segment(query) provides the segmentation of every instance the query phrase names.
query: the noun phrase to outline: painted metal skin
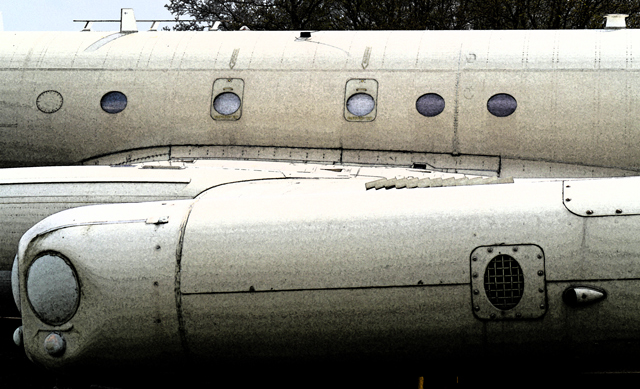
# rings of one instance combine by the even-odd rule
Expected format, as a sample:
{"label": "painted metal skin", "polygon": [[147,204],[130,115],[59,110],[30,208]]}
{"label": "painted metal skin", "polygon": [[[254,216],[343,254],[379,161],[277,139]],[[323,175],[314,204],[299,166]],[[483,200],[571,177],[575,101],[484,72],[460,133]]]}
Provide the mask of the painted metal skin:
{"label": "painted metal skin", "polygon": [[[638,350],[640,330],[638,309],[640,203],[636,200],[622,203],[617,191],[609,191],[611,180],[624,194],[637,191],[639,178],[534,181],[520,180],[506,184],[378,190],[365,190],[366,178],[344,178],[263,180],[234,183],[209,190],[196,200],[93,206],[64,211],[41,221],[22,237],[18,254],[19,302],[22,309],[24,347],[29,359],[50,369],[75,373],[106,366],[139,366],[170,361],[241,361],[251,358],[326,358],[354,356],[417,358],[421,361],[462,358],[472,351],[484,355],[505,349],[527,357],[542,352],[550,363],[558,358],[626,358]],[[44,252],[66,257],[80,284],[79,304],[72,318],[60,325],[47,325],[36,316],[26,291],[28,269]],[[514,257],[523,269],[525,288],[517,307],[503,310],[491,307],[483,285],[486,275],[474,263],[503,254]],[[51,333],[65,338],[66,350],[51,356],[42,345]],[[565,302],[567,291],[582,294],[604,291],[606,297],[579,304]],[[566,190],[576,185],[570,201]],[[591,214],[580,214],[586,205]]]}
{"label": "painted metal skin", "polygon": [[[115,366],[134,368],[162,363],[353,357],[395,357],[416,360],[459,359],[473,352],[540,352],[550,357],[569,356],[626,358],[637,351],[640,333],[637,307],[640,205],[634,195],[640,186],[638,176],[640,156],[636,142],[639,118],[637,62],[638,30],[579,31],[448,31],[314,32],[306,39],[297,32],[260,32],[20,33],[0,32],[0,167],[82,164],[128,165],[147,161],[164,168],[98,167],[7,169],[0,171],[0,215],[14,223],[0,228],[0,270],[6,277],[18,237],[34,224],[21,239],[12,276],[24,326],[14,335],[32,361],[57,372],[88,372]],[[46,324],[36,312],[27,292],[31,264],[46,255],[60,255],[73,270],[78,292],[73,314],[62,323]],[[488,299],[484,284],[487,263],[497,256],[512,256],[522,267],[525,291],[514,308],[498,309]],[[364,88],[374,97],[374,110],[361,120],[348,114],[348,97]],[[240,92],[241,110],[225,116],[215,110],[215,100],[227,87]],[[487,111],[490,98],[509,93],[518,103],[514,112],[501,118]],[[444,111],[429,118],[415,109],[420,96],[432,93],[444,98]],[[101,109],[101,99],[113,90],[126,95],[127,107],[116,114]],[[466,181],[462,174],[516,178],[514,183],[449,186]],[[416,177],[437,187],[408,189],[407,181],[396,177]],[[385,190],[366,189],[383,177]],[[74,208],[83,204],[139,202]],[[579,181],[576,177],[606,177]]]}
{"label": "painted metal skin", "polygon": [[32,226],[46,217],[62,210],[91,204],[135,202],[183,199],[192,199],[209,189],[222,185],[250,180],[292,178],[350,177],[354,176],[367,177],[372,180],[399,175],[411,175],[417,177],[435,177],[432,173],[423,170],[394,168],[377,169],[369,167],[346,167],[306,164],[268,162],[200,160],[186,163],[166,162],[151,162],[122,166],[93,166],[18,168],[0,170],[0,217],[11,222],[0,224],[0,316],[17,316],[10,290],[10,271],[20,237]]}
{"label": "painted metal skin", "polygon": [[[579,31],[406,31],[312,32],[310,38],[300,38],[300,32],[128,32],[26,33],[0,32],[0,128],[2,132],[0,166],[33,166],[90,163],[106,164],[187,157],[277,159],[349,164],[353,163],[410,165],[418,164],[451,167],[517,177],[558,177],[636,175],[640,167],[637,124],[640,114],[637,100],[639,31],[623,29]],[[367,120],[353,120],[346,110],[346,101],[353,81],[376,86],[374,111]],[[218,115],[212,107],[218,92],[216,82],[226,80],[235,86],[242,103],[238,115]],[[517,102],[517,110],[504,118],[487,112],[488,99],[497,94],[510,94]],[[417,98],[429,92],[440,95],[445,103],[443,112],[433,117],[422,116],[416,109]],[[99,107],[102,97],[116,90],[128,98],[125,110],[109,114]],[[445,166],[433,162],[447,158]]]}

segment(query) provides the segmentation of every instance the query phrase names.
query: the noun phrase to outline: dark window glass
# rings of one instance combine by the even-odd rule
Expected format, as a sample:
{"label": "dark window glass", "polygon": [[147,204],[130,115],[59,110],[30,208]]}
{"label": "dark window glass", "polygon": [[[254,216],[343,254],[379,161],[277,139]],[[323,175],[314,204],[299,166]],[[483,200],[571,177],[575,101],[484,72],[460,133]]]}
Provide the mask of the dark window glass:
{"label": "dark window glass", "polygon": [[515,111],[517,107],[517,103],[514,97],[508,94],[501,94],[503,93],[492,96],[487,103],[487,108],[489,112],[495,116],[500,117],[505,117],[511,115]]}
{"label": "dark window glass", "polygon": [[230,92],[225,92],[220,94],[215,97],[213,105],[215,110],[222,115],[230,115],[236,112],[240,108],[241,102],[239,96],[234,93]]}
{"label": "dark window glass", "polygon": [[421,96],[417,99],[416,104],[416,108],[418,112],[424,116],[429,117],[436,116],[443,112],[445,106],[445,102],[443,98],[439,95],[434,93],[429,93]]}
{"label": "dark window glass", "polygon": [[351,114],[355,116],[360,117],[364,116],[372,112],[375,106],[375,102],[372,96],[368,94],[364,93],[358,93],[349,97],[347,101],[347,109]]}
{"label": "dark window glass", "polygon": [[100,103],[102,108],[105,112],[114,114],[122,111],[126,108],[127,104],[127,98],[122,92],[113,91],[109,92],[103,96]]}

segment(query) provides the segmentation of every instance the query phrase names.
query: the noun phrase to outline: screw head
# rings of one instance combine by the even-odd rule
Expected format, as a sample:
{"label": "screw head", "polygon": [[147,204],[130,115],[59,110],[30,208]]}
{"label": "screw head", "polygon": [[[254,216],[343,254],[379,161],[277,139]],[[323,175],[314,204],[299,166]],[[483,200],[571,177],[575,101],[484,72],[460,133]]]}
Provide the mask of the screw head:
{"label": "screw head", "polygon": [[477,257],[472,257],[472,261],[477,261]]}
{"label": "screw head", "polygon": [[480,309],[479,305],[475,305],[477,306],[474,306],[475,311],[479,311]]}
{"label": "screw head", "polygon": [[616,209],[615,213],[617,214],[621,214],[623,211],[620,209]]}
{"label": "screw head", "polygon": [[516,317],[518,318],[522,317],[522,314],[518,312],[517,314],[516,312]]}
{"label": "screw head", "polygon": [[513,247],[512,250],[513,252],[517,252],[518,251],[518,247]]}
{"label": "screw head", "polygon": [[491,319],[495,319],[496,318],[496,314],[495,313],[491,313],[490,316]]}
{"label": "screw head", "polygon": [[540,254],[538,254],[537,257],[538,259],[542,259],[542,255]]}
{"label": "screw head", "polygon": [[571,200],[571,198],[566,198],[565,200],[566,202],[570,202]]}
{"label": "screw head", "polygon": [[478,295],[479,294],[479,290],[478,289],[474,289],[473,291],[474,295]]}
{"label": "screw head", "polygon": [[478,277],[478,273],[477,272],[473,272],[472,276],[473,278],[477,278]]}
{"label": "screw head", "polygon": [[488,253],[492,253],[493,252],[493,248],[489,248],[487,249]]}
{"label": "screw head", "polygon": [[540,270],[536,273],[540,276],[543,276],[544,274],[545,273],[541,270]]}
{"label": "screw head", "polygon": [[545,304],[540,304],[540,309],[545,309]]}
{"label": "screw head", "polygon": [[591,215],[595,212],[592,210],[587,210],[586,213],[587,215]]}
{"label": "screw head", "polygon": [[544,291],[544,289],[542,288],[540,288],[538,289],[539,293],[543,293]]}

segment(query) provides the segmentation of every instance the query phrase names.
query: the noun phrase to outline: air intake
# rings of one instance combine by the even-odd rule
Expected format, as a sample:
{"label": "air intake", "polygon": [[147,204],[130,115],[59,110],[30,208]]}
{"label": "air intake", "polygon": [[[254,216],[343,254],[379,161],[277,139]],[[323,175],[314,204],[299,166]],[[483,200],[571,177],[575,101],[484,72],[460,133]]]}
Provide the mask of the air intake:
{"label": "air intake", "polygon": [[473,250],[470,257],[471,281],[471,292],[473,313],[477,318],[485,320],[507,320],[534,319],[543,316],[547,310],[544,259],[544,254],[540,246],[532,244],[506,245],[480,246]]}
{"label": "air intake", "polygon": [[484,278],[484,288],[488,298],[492,305],[501,310],[508,310],[516,307],[521,300],[524,289],[524,279],[522,269],[516,260],[512,257],[508,255],[498,255],[490,261],[486,268]]}

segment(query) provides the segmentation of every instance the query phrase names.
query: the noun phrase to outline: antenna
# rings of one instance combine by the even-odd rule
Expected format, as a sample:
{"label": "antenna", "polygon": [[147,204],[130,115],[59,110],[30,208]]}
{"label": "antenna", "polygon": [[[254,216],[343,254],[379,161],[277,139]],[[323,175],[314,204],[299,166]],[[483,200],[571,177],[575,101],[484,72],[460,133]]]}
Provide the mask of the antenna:
{"label": "antenna", "polygon": [[[157,31],[158,25],[161,22],[169,22],[173,23],[180,22],[188,22],[192,21],[197,22],[205,22],[208,20],[186,20],[182,19],[164,20],[135,20],[134,11],[132,8],[121,8],[121,16],[120,20],[90,20],[86,19],[72,20],[75,22],[84,22],[85,25],[82,31],[90,31],[94,22],[120,23],[120,32],[125,33],[131,33],[138,32],[137,26],[137,22],[151,22],[152,24],[149,31]],[[219,26],[219,22],[216,22],[215,27]],[[0,28],[2,25],[0,17]]]}
{"label": "antenna", "polygon": [[127,33],[138,32],[136,21],[134,14],[134,10],[131,8],[122,8],[121,11],[120,28],[120,32]]}
{"label": "antenna", "polygon": [[606,20],[606,24],[605,29],[622,29],[626,28],[626,23],[625,19],[630,15],[626,14],[607,14],[609,15],[605,15]]}

